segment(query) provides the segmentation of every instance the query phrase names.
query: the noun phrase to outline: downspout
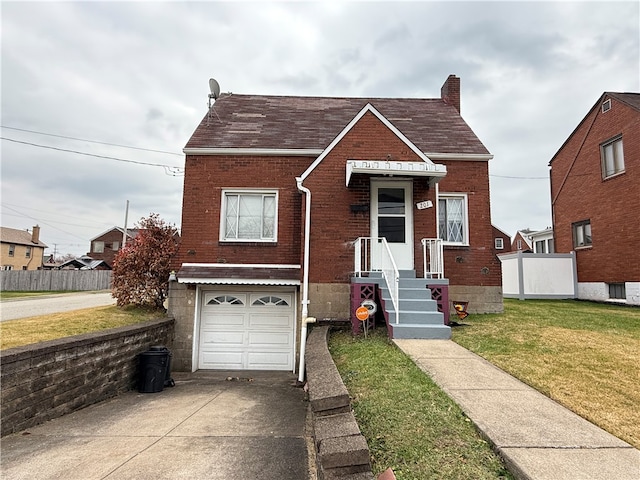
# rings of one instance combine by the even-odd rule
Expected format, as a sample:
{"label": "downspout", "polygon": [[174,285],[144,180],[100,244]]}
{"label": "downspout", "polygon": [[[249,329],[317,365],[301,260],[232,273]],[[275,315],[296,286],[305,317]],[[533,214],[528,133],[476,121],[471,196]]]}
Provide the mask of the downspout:
{"label": "downspout", "polygon": [[309,276],[308,272],[309,268],[310,236],[310,225],[311,191],[302,185],[303,179],[300,177],[296,177],[296,182],[298,190],[305,194],[305,216],[304,239],[303,266],[302,304],[302,320],[300,342],[300,353],[298,379],[298,384],[302,384],[304,380],[304,376],[305,372],[304,368],[307,331],[307,323],[314,323],[316,319],[312,317],[308,317],[308,307],[309,301],[308,297],[309,285]]}

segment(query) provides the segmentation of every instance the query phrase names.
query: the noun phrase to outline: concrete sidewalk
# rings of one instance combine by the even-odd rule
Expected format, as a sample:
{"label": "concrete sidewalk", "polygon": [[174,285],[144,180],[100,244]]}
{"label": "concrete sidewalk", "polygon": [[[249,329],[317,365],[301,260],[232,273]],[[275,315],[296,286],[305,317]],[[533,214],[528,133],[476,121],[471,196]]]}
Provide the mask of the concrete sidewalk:
{"label": "concrete sidewalk", "polygon": [[404,340],[396,339],[395,343],[456,402],[501,455],[510,470],[520,479],[543,480],[640,480],[640,451],[587,421],[469,351],[449,340]]}
{"label": "concrete sidewalk", "polygon": [[125,479],[233,479],[244,480],[259,479],[308,480],[316,474],[307,404],[302,389],[295,387],[295,375],[285,372],[238,372],[206,371],[191,374],[173,373],[176,386],[156,393],[140,393],[132,391],[30,429],[2,438],[1,449],[0,478],[15,480],[58,479],[62,480]]}

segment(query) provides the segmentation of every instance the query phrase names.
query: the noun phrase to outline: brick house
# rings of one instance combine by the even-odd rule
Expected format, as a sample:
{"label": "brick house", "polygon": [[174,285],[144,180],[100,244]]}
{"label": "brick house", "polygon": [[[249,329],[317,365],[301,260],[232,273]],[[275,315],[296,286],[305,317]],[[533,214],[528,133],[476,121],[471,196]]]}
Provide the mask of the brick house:
{"label": "brick house", "polygon": [[502,312],[501,267],[495,253],[490,213],[488,162],[492,156],[460,115],[460,78],[450,75],[442,87],[440,97],[428,99],[294,97],[227,94],[220,96],[192,135],[184,150],[186,155],[180,249],[174,260],[178,280],[170,284],[169,312],[177,319],[173,352],[175,369],[188,370],[212,368],[293,370],[306,318],[322,320],[354,320],[354,298],[373,285],[376,300],[394,338],[449,338],[448,298],[469,302],[469,312]]}
{"label": "brick house", "polygon": [[511,236],[499,228],[492,225],[493,237],[493,247],[496,254],[506,253],[511,252]]}
{"label": "brick house", "polygon": [[623,302],[640,305],[640,256],[637,239],[638,228],[636,218],[640,208],[640,94],[605,92],[592,107],[550,161],[552,209],[555,250],[559,253],[576,252],[579,299]]}
{"label": "brick house", "polygon": [[[86,255],[95,260],[101,260],[105,262],[109,268],[113,268],[113,261],[117,253],[122,247],[124,229],[116,226],[108,230],[91,239],[90,250]],[[135,237],[139,231],[136,229],[127,229],[127,242]]]}
{"label": "brick house", "polygon": [[49,247],[40,240],[40,227],[36,225],[31,231],[10,228],[4,227],[0,227],[0,264],[3,270],[37,270],[43,268],[44,250]]}

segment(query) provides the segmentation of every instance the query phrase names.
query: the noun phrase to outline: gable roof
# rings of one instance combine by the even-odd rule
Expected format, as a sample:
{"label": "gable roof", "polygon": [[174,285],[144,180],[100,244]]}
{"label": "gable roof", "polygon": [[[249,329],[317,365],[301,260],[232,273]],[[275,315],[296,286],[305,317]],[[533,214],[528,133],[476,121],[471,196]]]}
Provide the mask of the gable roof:
{"label": "gable roof", "polygon": [[[116,226],[115,226],[111,228],[94,237],[89,240],[93,241],[110,233],[114,231],[114,230],[119,232],[120,234],[124,234],[124,229],[120,227]],[[139,232],[139,229],[131,228],[127,230],[127,237],[130,238],[135,238]]]}
{"label": "gable roof", "polygon": [[184,152],[188,154],[209,153],[222,153],[233,154],[235,150],[275,150],[315,156],[321,153],[365,107],[369,104],[424,154],[458,154],[490,156],[489,152],[453,106],[440,99],[312,97],[296,96],[275,96],[223,94],[217,100],[210,111],[205,116],[185,146]]}
{"label": "gable roof", "polygon": [[32,241],[32,234],[26,230],[15,229],[6,227],[0,227],[0,241],[3,243],[15,244],[40,247],[45,248],[49,247],[41,241],[35,242]]}
{"label": "gable roof", "polygon": [[588,112],[578,124],[549,161],[548,165],[551,165],[554,160],[573,136],[577,132],[581,126],[590,116],[596,108],[600,108],[601,104],[608,98],[612,98],[634,110],[640,115],[640,93],[633,93],[627,92],[623,93],[609,92],[604,92],[598,99]]}

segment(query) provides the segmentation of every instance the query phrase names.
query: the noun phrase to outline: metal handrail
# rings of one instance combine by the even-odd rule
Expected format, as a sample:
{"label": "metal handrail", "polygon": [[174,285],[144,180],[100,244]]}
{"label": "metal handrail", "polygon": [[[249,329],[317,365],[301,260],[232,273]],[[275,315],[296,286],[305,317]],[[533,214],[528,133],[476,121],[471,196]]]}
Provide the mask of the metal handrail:
{"label": "metal handrail", "polygon": [[385,237],[374,238],[368,237],[359,237],[354,243],[355,252],[354,267],[356,276],[362,276],[362,273],[376,271],[381,272],[387,284],[391,297],[392,304],[395,315],[395,323],[398,323],[399,283],[399,271],[388,244]]}
{"label": "metal handrail", "polygon": [[421,241],[423,248],[423,264],[424,278],[440,279],[444,277],[443,240],[436,238],[423,238]]}

